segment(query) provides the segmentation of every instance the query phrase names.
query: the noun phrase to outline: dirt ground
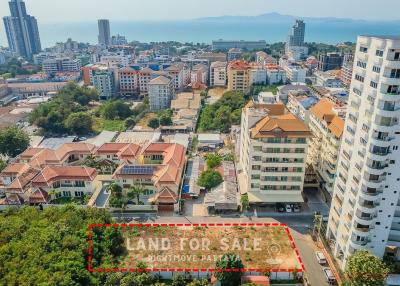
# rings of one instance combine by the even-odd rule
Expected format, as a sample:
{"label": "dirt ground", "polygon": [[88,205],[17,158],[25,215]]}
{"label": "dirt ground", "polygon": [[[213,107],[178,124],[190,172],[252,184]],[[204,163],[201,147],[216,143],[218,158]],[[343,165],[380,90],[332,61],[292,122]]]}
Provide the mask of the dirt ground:
{"label": "dirt ground", "polygon": [[153,226],[149,227],[135,227],[126,229],[124,235],[126,239],[126,245],[129,253],[119,267],[134,268],[138,261],[142,261],[150,268],[215,268],[215,264],[223,254],[233,253],[239,256],[245,268],[249,269],[301,269],[300,265],[285,228],[281,226],[212,226],[204,227],[182,226],[176,227]]}

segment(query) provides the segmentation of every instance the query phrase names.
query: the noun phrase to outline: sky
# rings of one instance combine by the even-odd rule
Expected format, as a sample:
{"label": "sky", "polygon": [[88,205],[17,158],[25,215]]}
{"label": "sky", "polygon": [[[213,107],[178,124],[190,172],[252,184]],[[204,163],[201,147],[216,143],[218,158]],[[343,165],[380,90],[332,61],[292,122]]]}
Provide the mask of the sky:
{"label": "sky", "polygon": [[[116,21],[167,20],[178,20],[227,15],[244,15],[248,16],[274,12],[305,17],[334,17],[373,20],[400,20],[400,0],[274,0],[25,0],[29,14],[35,16],[40,22],[82,22],[93,21],[100,18],[105,18]],[[8,0],[0,0],[0,17],[9,15]]]}

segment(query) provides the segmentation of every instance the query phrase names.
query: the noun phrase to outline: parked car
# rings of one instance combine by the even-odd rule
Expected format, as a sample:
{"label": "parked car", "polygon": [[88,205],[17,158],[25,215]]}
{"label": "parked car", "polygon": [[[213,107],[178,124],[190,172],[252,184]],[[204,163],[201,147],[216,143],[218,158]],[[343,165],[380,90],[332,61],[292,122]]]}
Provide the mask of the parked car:
{"label": "parked car", "polygon": [[334,285],[336,284],[336,280],[335,277],[332,272],[330,268],[326,267],[324,269],[323,267],[323,272],[327,282],[330,284],[328,285]]}
{"label": "parked car", "polygon": [[300,206],[296,204],[295,204],[293,208],[293,211],[296,212],[300,212]]}
{"label": "parked car", "polygon": [[279,202],[276,206],[277,211],[280,212],[285,212],[285,205],[280,203]]}
{"label": "parked car", "polygon": [[319,251],[315,252],[315,254],[319,264],[323,265],[327,263],[326,257],[325,256],[323,252]]}
{"label": "parked car", "polygon": [[285,209],[287,213],[291,213],[292,211],[292,207],[290,205],[286,205],[285,208]]}

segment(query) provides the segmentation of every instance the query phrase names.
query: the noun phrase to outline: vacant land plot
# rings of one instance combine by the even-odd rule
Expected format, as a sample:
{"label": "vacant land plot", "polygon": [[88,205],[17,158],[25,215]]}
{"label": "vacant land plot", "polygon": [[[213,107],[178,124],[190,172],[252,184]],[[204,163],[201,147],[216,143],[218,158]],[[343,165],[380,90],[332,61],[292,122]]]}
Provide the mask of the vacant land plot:
{"label": "vacant land plot", "polygon": [[138,261],[142,261],[150,268],[158,268],[213,269],[217,261],[226,253],[231,253],[239,256],[246,269],[255,269],[255,271],[277,270],[286,270],[301,269],[301,265],[285,226],[255,226],[204,226],[200,227],[188,226],[159,226],[133,227],[124,229],[124,235],[126,239],[127,254],[119,267],[134,268]]}

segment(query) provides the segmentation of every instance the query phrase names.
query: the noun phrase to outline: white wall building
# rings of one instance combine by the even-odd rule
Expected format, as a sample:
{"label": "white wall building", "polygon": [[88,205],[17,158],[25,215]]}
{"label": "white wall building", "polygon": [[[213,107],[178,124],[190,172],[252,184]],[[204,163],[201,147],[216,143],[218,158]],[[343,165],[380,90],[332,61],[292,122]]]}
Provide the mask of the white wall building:
{"label": "white wall building", "polygon": [[150,108],[152,111],[156,111],[164,109],[170,108],[171,102],[174,96],[174,84],[173,80],[169,77],[164,76],[160,76],[155,78],[150,81],[148,85],[149,93],[149,98]]}
{"label": "white wall building", "polygon": [[226,86],[227,78],[227,62],[221,62],[217,61],[210,64],[210,86]]}
{"label": "white wall building", "polygon": [[44,72],[48,73],[65,72],[80,72],[81,68],[81,63],[79,59],[73,59],[66,57],[65,58],[61,58],[49,59],[43,60],[42,64],[42,68]]}
{"label": "white wall building", "polygon": [[381,258],[386,254],[399,258],[400,236],[400,176],[399,172],[400,164],[400,128],[399,124],[400,112],[400,37],[377,37],[359,36],[357,43],[353,76],[350,89],[349,104],[345,125],[336,178],[327,231],[327,237],[336,243],[332,252],[341,263],[341,267],[345,267],[347,258],[358,249],[367,249]]}
{"label": "white wall building", "polygon": [[279,84],[283,83],[282,84],[286,83],[287,79],[286,75],[286,71],[284,69],[277,65],[269,65],[271,66],[267,66],[267,80],[268,84],[272,85]]}
{"label": "white wall building", "polygon": [[109,69],[106,67],[99,67],[96,69],[90,70],[90,81],[92,85],[96,88],[99,93],[99,98],[102,100],[106,100],[110,99],[115,96],[116,92],[115,75],[113,70]]}
{"label": "white wall building", "polygon": [[302,66],[296,65],[288,65],[283,69],[285,69],[287,78],[290,82],[295,82],[304,83],[306,78],[307,69],[300,67]]}

